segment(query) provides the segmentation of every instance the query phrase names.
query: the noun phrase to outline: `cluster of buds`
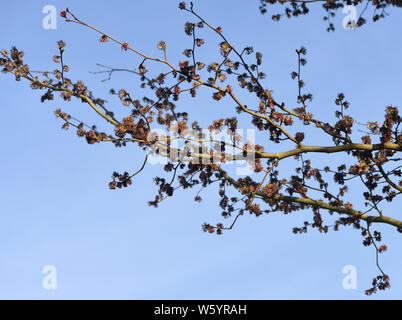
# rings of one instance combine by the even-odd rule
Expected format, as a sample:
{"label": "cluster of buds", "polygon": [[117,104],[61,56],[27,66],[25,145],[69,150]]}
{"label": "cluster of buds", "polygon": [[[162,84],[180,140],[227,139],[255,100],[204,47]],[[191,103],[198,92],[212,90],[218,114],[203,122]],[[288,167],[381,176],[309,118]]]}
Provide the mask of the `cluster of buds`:
{"label": "cluster of buds", "polygon": [[215,227],[210,225],[211,224],[204,223],[202,226],[202,230],[205,232],[211,233],[215,233],[216,231],[216,234],[221,235],[222,233],[223,224],[219,224]]}
{"label": "cluster of buds", "polygon": [[113,190],[117,188],[127,187],[128,186],[132,184],[132,181],[130,177],[128,172],[124,172],[123,174],[120,174],[116,172],[113,172],[112,178],[114,179],[109,183],[109,188]]}
{"label": "cluster of buds", "polygon": [[123,43],[121,47],[123,50],[127,51],[129,46],[128,43]]}

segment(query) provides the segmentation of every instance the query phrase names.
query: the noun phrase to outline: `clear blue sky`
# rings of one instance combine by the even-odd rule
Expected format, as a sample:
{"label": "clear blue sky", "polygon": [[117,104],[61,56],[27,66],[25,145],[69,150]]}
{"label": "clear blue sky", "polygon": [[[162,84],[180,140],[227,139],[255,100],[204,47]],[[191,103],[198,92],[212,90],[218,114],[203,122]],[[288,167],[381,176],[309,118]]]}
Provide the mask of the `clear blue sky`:
{"label": "clear blue sky", "polygon": [[[150,165],[136,178],[132,187],[125,190],[111,191],[106,187],[113,170],[135,170],[142,165],[143,153],[134,147],[116,149],[110,145],[88,145],[72,132],[60,130],[61,122],[55,119],[53,111],[59,107],[84,120],[96,118],[84,105],[76,101],[66,105],[57,97],[54,102],[40,103],[40,93],[32,90],[25,84],[15,82],[10,75],[0,75],[1,137],[0,178],[0,298],[74,299],[365,299],[364,291],[376,274],[374,248],[363,248],[361,234],[349,228],[323,235],[313,230],[306,235],[294,235],[290,230],[312,216],[310,212],[300,212],[285,216],[279,213],[259,217],[243,216],[233,231],[218,237],[201,232],[201,223],[222,221],[214,189],[203,194],[204,202],[196,203],[192,200],[197,190],[181,192],[163,202],[158,209],[148,207],[147,201],[153,199],[156,189],[151,180],[163,167]],[[334,20],[336,33],[326,33],[321,10],[313,10],[312,15],[276,23],[258,13],[258,1],[193,1],[199,13],[213,24],[221,26],[236,47],[252,45],[264,54],[264,70],[268,76],[264,83],[282,100],[294,105],[297,90],[289,75],[296,65],[295,49],[303,45],[307,47],[309,61],[304,71],[307,88],[315,96],[311,108],[326,122],[334,118],[334,98],[343,91],[351,104],[350,114],[361,122],[383,119],[384,106],[401,104],[402,47],[400,34],[402,11],[390,10],[391,16],[353,32],[342,29],[342,12]],[[82,79],[95,93],[121,108],[115,98],[107,95],[109,88],[125,88],[141,97],[138,80],[127,74],[115,74],[110,82],[101,82],[103,76],[88,74],[97,70],[95,63],[131,68],[138,67],[139,59],[110,44],[100,44],[96,33],[77,25],[66,24],[59,17],[56,31],[42,28],[43,7],[50,4],[61,10],[67,6],[82,19],[150,54],[157,55],[156,43],[160,40],[167,42],[169,56],[175,63],[183,59],[182,50],[191,46],[190,39],[183,33],[183,24],[191,18],[188,14],[177,9],[178,1],[30,1],[4,2],[0,14],[0,47],[9,49],[13,44],[25,52],[25,61],[38,70],[54,70],[57,66],[50,60],[56,52],[56,41],[63,39],[67,44],[65,61],[71,68],[70,78]],[[392,289],[378,294],[374,298],[402,298],[402,237],[392,228],[384,225],[381,229],[389,251],[380,256],[383,268],[391,277]],[[179,106],[203,122],[210,120],[211,111],[222,115],[234,107],[230,102],[213,103],[207,94],[198,100],[183,100]],[[355,265],[358,277],[358,290],[344,290],[342,285],[344,265]],[[57,269],[57,290],[44,290],[42,267],[53,264]],[[386,208],[390,215],[400,216],[400,199]],[[338,165],[340,154],[325,158],[327,164]],[[207,33],[201,37],[212,43],[217,39]],[[213,55],[207,50],[203,50],[208,61]],[[362,191],[358,189],[351,192],[352,197]],[[289,175],[293,173],[289,164]]]}

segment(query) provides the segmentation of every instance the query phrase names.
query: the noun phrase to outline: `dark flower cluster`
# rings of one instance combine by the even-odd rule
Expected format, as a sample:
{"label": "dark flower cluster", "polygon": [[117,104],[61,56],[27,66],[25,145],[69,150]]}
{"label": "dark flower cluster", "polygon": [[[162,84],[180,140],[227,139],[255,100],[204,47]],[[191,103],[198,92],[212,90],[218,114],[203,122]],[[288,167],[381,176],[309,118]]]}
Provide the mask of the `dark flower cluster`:
{"label": "dark flower cluster", "polygon": [[130,176],[128,172],[123,172],[125,173],[121,174],[117,172],[113,172],[112,179],[114,179],[110,182],[109,183],[109,188],[113,190],[114,189],[118,188],[120,189],[123,187],[127,187],[130,185],[132,185],[132,181]]}

